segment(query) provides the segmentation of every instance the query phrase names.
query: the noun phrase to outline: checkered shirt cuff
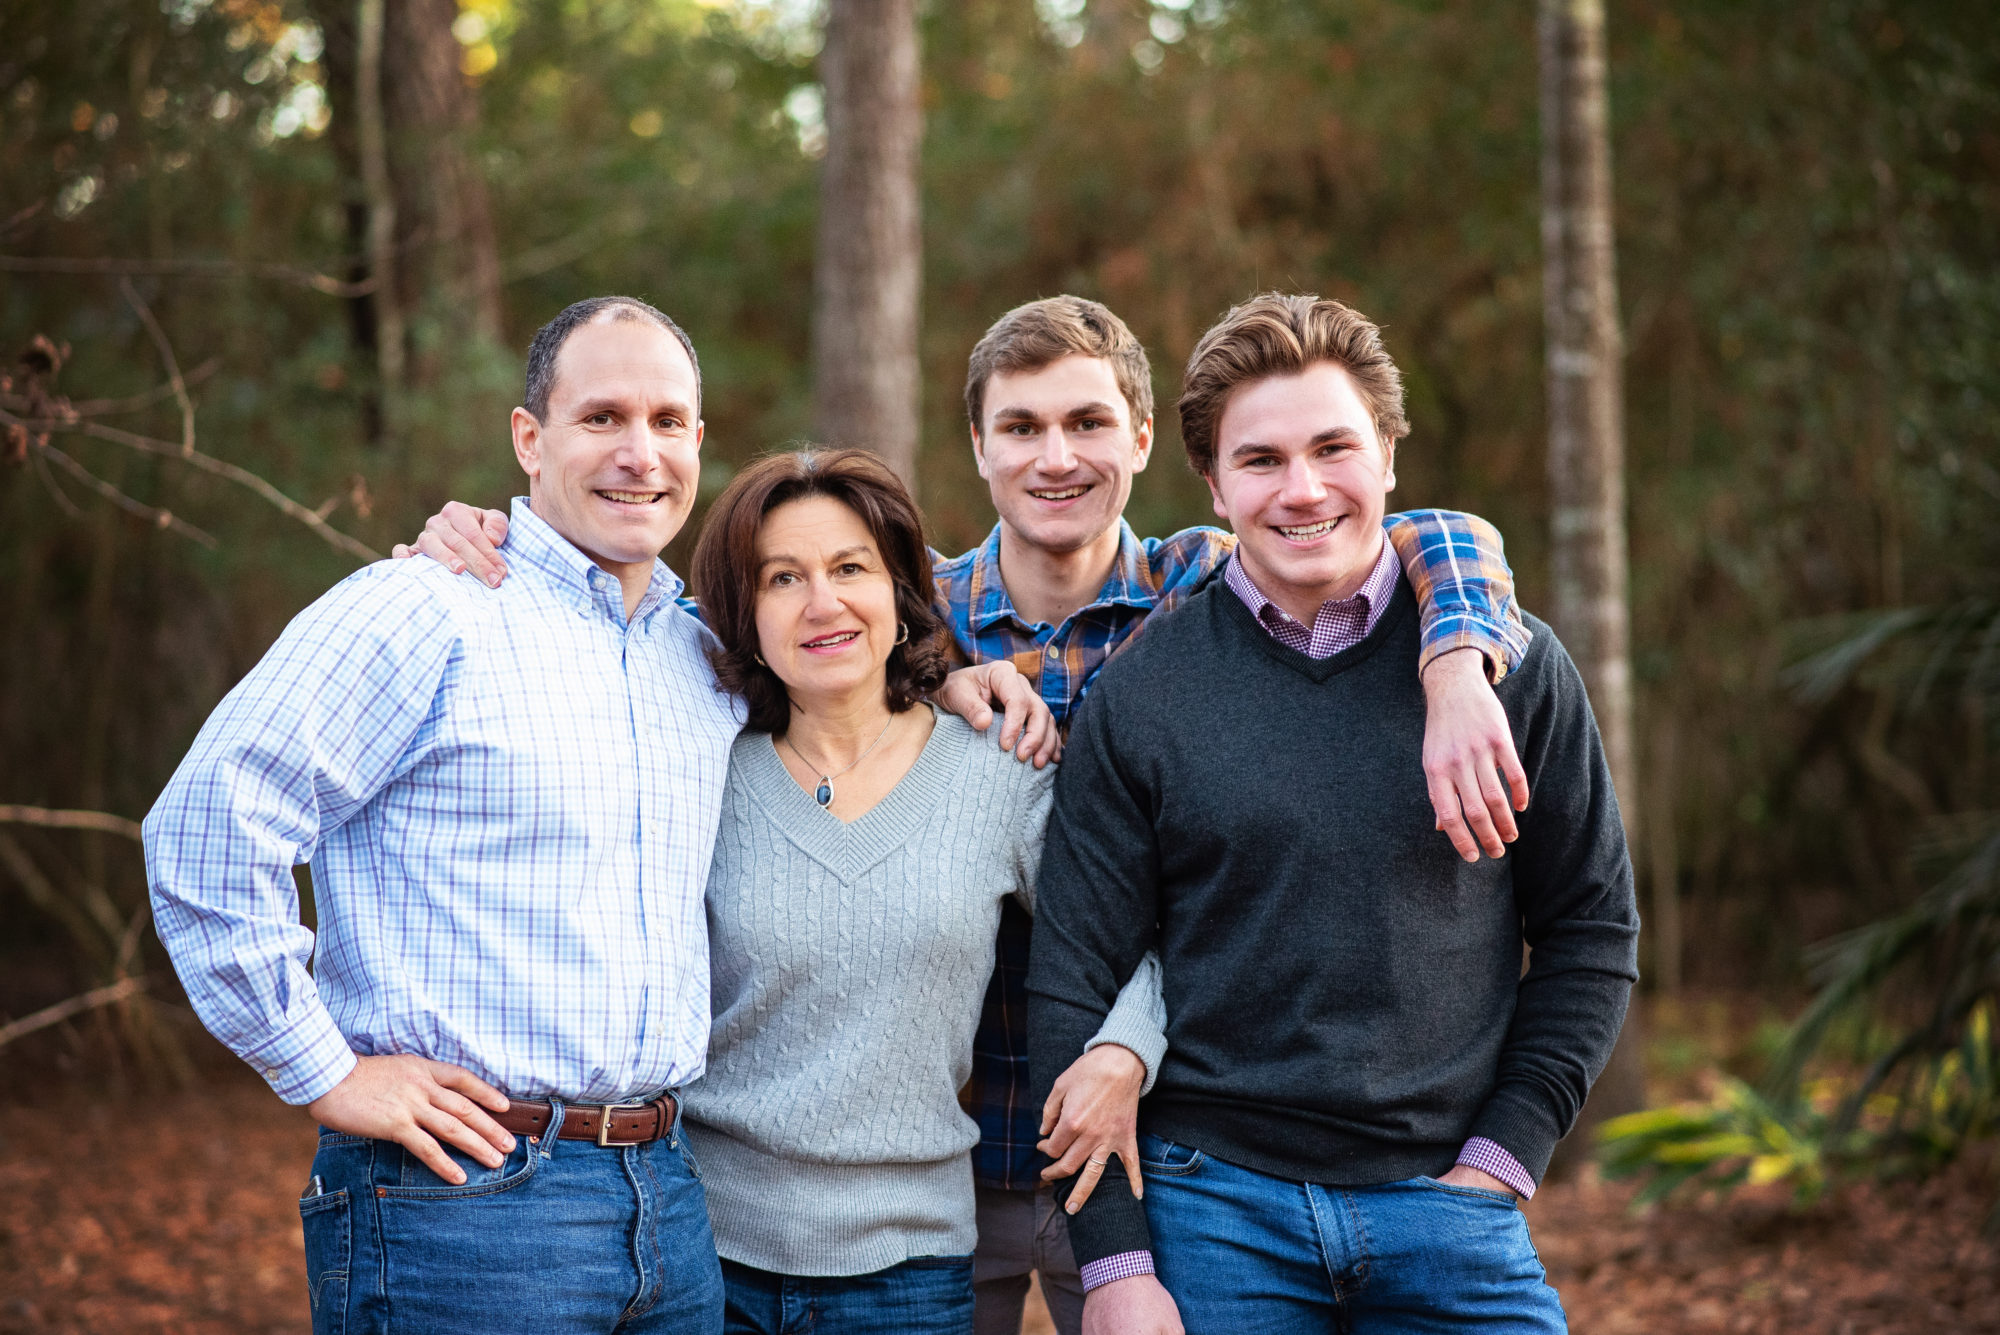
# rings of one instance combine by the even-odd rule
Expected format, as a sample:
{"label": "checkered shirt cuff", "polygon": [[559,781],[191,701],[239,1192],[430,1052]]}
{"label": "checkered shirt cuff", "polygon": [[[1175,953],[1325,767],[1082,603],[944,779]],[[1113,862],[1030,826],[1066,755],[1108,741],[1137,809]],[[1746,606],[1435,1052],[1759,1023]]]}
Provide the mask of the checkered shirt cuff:
{"label": "checkered shirt cuff", "polygon": [[1487,1138],[1475,1136],[1466,1142],[1456,1160],[1456,1164],[1483,1171],[1497,1178],[1524,1199],[1533,1199],[1536,1188],[1533,1178],[1509,1152],[1497,1143]]}
{"label": "checkered shirt cuff", "polygon": [[1082,1287],[1085,1293],[1115,1281],[1141,1275],[1151,1275],[1156,1272],[1151,1251],[1130,1251],[1097,1260],[1081,1267],[1080,1276]]}

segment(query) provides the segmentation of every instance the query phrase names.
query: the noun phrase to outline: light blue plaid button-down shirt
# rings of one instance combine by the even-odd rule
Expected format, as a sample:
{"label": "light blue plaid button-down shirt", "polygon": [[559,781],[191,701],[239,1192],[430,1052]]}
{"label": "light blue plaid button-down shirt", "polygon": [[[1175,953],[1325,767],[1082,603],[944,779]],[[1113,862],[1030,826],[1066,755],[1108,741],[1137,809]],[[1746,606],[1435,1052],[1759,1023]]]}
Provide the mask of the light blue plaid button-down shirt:
{"label": "light blue plaid button-down shirt", "polygon": [[[429,561],[381,562],[356,573],[301,613],[211,717],[145,822],[148,872],[159,933],[202,1021],[292,1104],[316,1100],[350,1071],[356,1054],[412,1053],[462,1066],[511,1095],[602,1102],[642,1099],[701,1074],[710,1020],[705,889],[731,746],[743,720],[741,702],[718,690],[706,655],[713,636],[674,601],[683,585],[662,563],[628,622],[619,585],[516,498],[506,546],[512,575],[495,591]],[[310,861],[319,937],[300,925],[292,867]]]}

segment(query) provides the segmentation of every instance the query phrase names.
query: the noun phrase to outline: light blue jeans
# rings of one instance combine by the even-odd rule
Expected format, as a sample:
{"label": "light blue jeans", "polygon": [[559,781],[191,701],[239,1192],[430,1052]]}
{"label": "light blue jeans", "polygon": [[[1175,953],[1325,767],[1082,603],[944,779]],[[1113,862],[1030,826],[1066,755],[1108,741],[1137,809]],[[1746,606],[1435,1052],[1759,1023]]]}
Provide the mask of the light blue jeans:
{"label": "light blue jeans", "polygon": [[1565,1318],[1512,1193],[1446,1185],[1425,1176],[1377,1186],[1342,1188],[1287,1181],[1219,1160],[1191,1147],[1142,1134],[1139,1143],[1146,1188],[1144,1201],[1159,1279],[1175,1300],[1188,1335],[1376,1335],[1483,1331],[1546,1335],[1567,1331]]}
{"label": "light blue jeans", "polygon": [[522,1136],[500,1169],[490,1169],[448,1148],[469,1179],[463,1186],[447,1184],[396,1143],[322,1131],[307,1191],[301,1202],[314,1335],[373,1335],[388,1332],[566,1335],[718,1335],[722,1328],[723,1288],[698,1171],[677,1124],[672,1137],[641,1146],[609,1147],[555,1138],[563,1112],[558,1104],[555,1124],[536,1143]]}

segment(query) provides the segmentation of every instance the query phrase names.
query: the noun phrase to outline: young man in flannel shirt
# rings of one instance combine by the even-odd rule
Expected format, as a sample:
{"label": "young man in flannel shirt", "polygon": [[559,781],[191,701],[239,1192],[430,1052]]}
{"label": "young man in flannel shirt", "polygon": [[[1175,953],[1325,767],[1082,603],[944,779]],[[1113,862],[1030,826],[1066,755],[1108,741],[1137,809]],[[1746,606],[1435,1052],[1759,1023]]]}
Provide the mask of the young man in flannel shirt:
{"label": "young man in flannel shirt", "polygon": [[[1000,519],[983,545],[936,567],[937,591],[960,654],[967,663],[1010,662],[1032,683],[1060,726],[1067,721],[1103,665],[1152,617],[1175,607],[1224,563],[1236,540],[1227,531],[1204,527],[1142,542],[1122,519],[1135,474],[1146,466],[1153,440],[1151,373],[1144,349],[1118,316],[1097,302],[1062,295],[1017,307],[993,324],[971,354],[965,393],[973,450]],[[1085,1288],[1070,1249],[1064,1216],[1044,1178],[1083,1171],[1081,1182],[1094,1185],[1111,1153],[1133,1164],[1134,1117],[1145,1069],[1134,1054],[1113,1044],[1095,1049],[1050,1100],[1049,1114],[1030,1096],[1025,1015],[1030,919],[1010,904],[1003,915],[995,967],[975,1045],[973,1075],[960,1097],[983,1133],[973,1158],[980,1210],[975,1272],[977,1335],[1016,1335],[1032,1271],[1037,1273],[1060,1335],[1079,1335]],[[1422,607],[1422,648],[1415,663],[1430,703],[1424,767],[1440,828],[1463,857],[1499,856],[1515,831],[1510,807],[1527,799],[1507,724],[1490,686],[1519,663],[1527,645],[1498,531],[1474,516],[1440,510],[1389,516],[1384,524]],[[418,549],[490,581],[504,570],[492,545],[505,535],[505,516],[453,502],[429,522]]]}

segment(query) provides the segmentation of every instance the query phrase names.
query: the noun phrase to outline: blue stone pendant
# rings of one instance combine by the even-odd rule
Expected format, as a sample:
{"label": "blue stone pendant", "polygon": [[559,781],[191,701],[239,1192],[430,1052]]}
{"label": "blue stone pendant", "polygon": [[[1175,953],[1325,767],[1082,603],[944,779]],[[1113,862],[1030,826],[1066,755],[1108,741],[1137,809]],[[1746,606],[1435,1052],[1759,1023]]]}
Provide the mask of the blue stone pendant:
{"label": "blue stone pendant", "polygon": [[814,795],[817,802],[822,808],[829,808],[834,796],[832,785],[829,778],[823,776]]}

